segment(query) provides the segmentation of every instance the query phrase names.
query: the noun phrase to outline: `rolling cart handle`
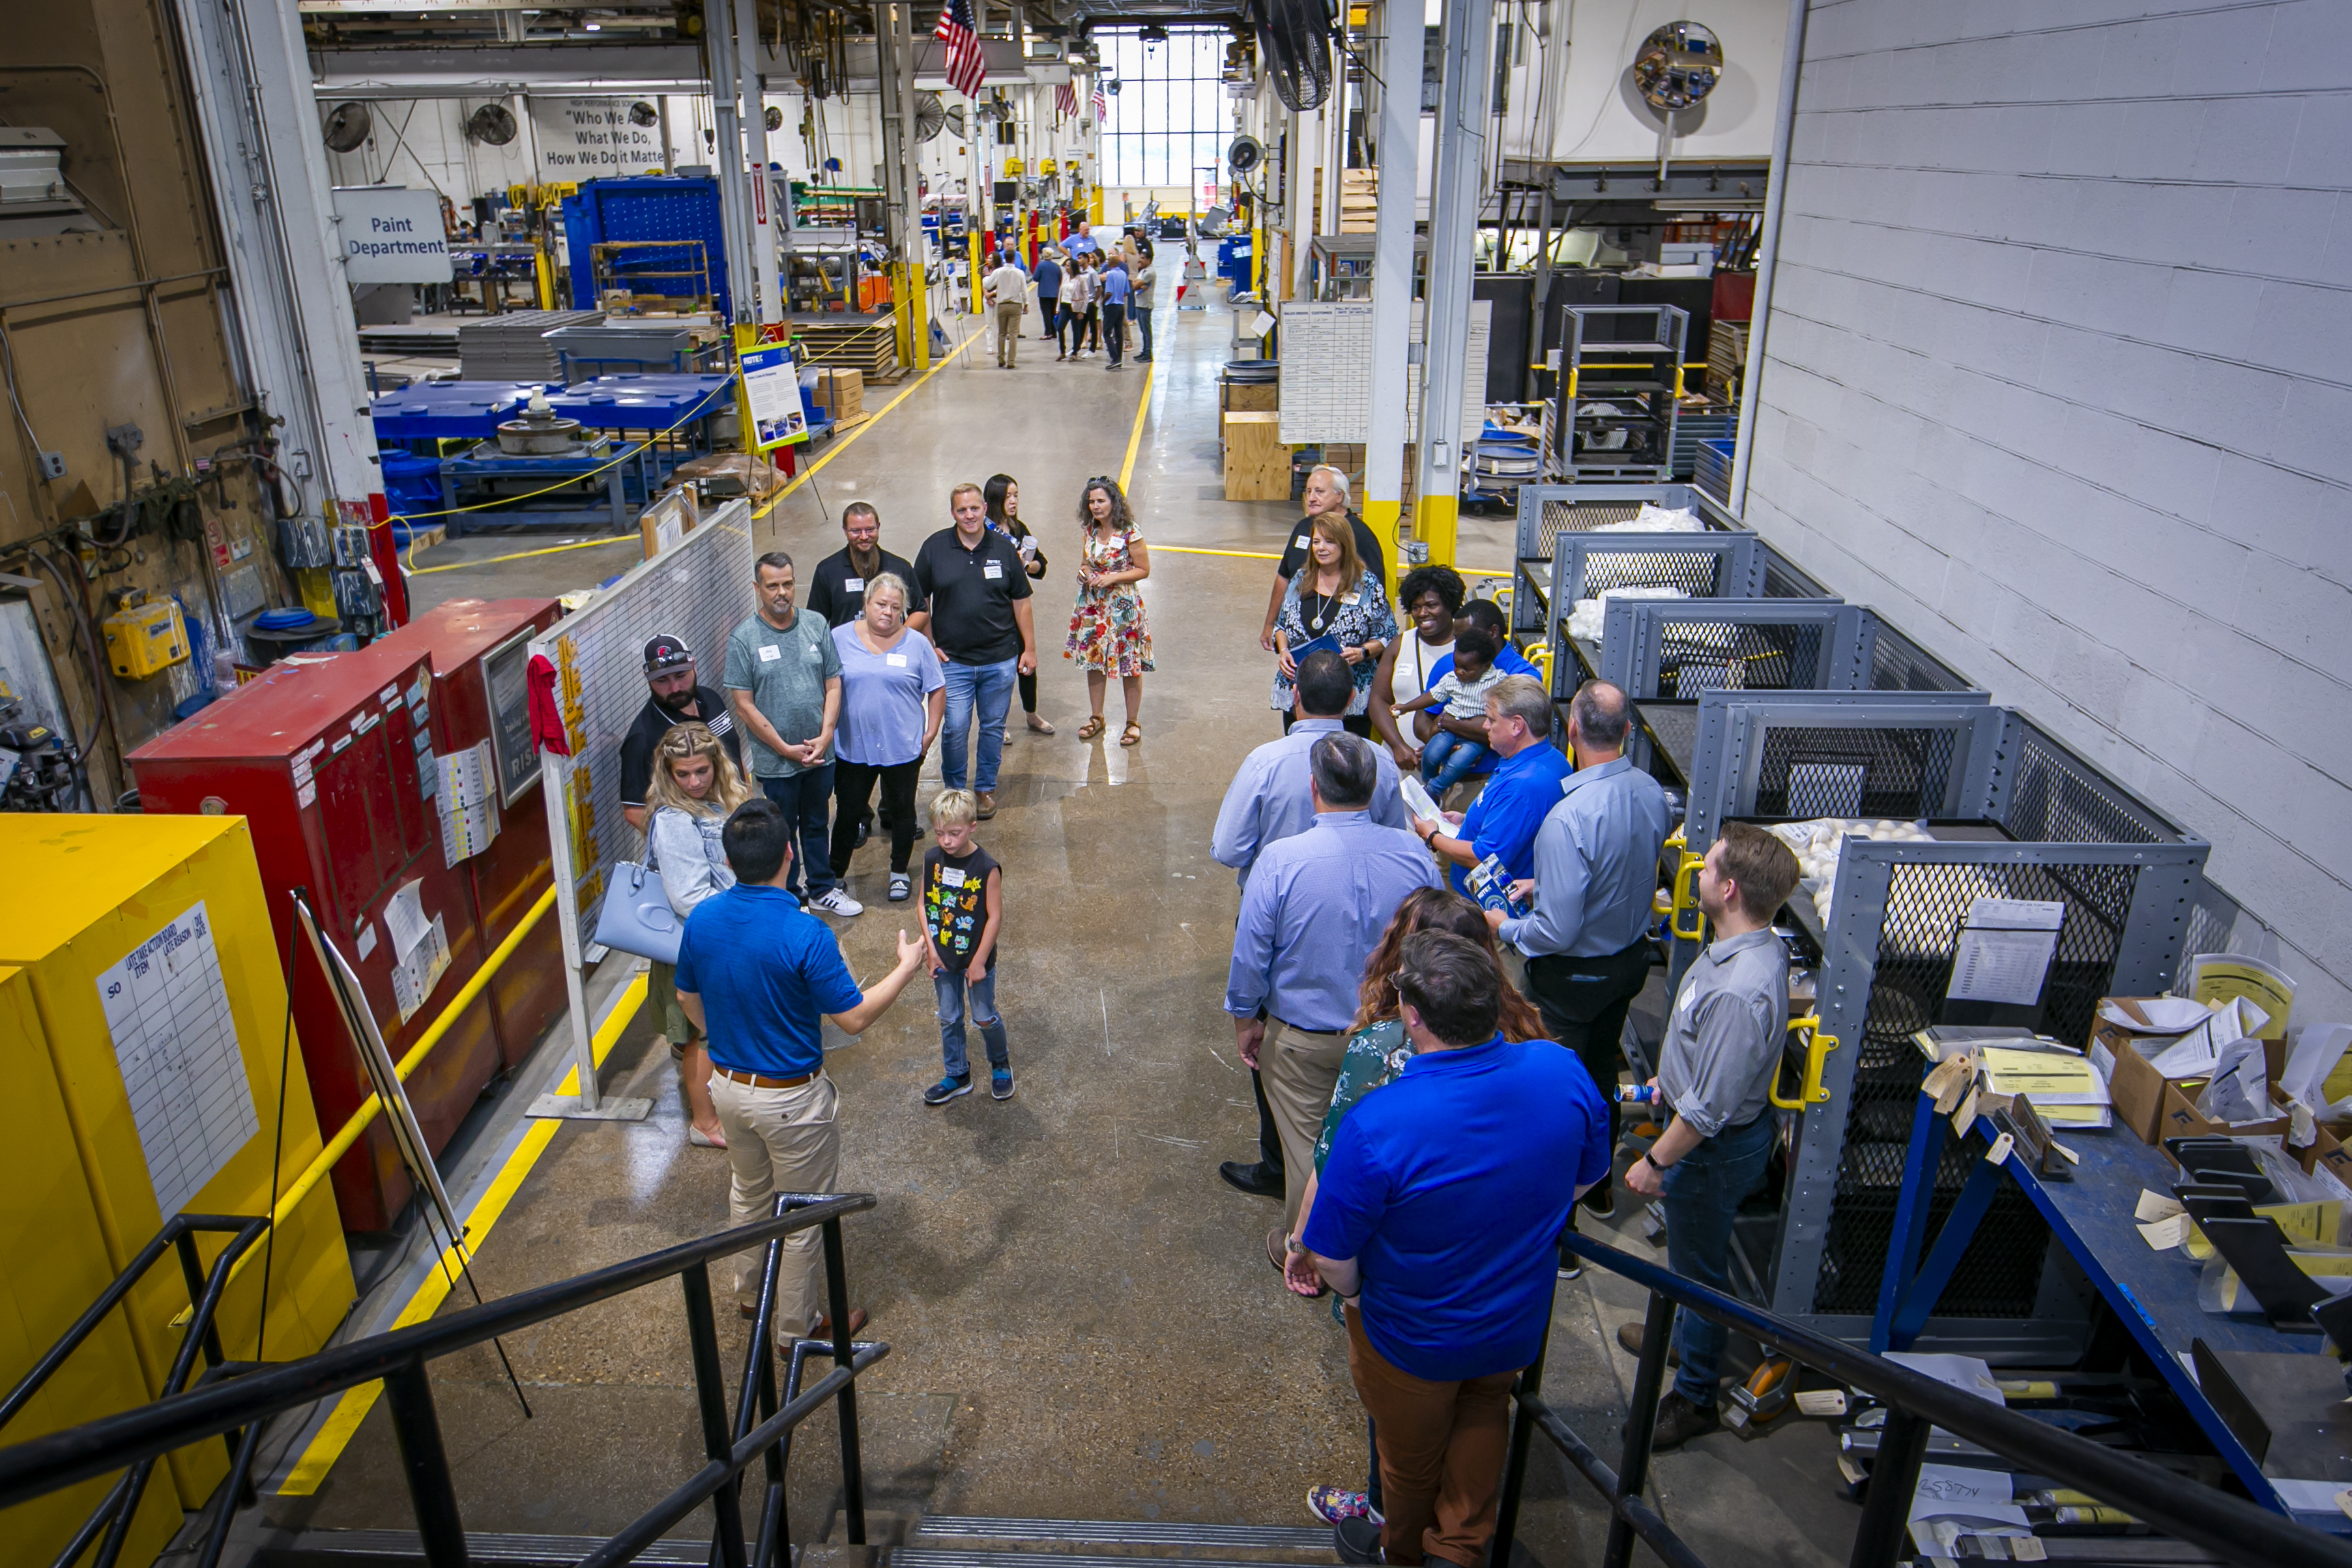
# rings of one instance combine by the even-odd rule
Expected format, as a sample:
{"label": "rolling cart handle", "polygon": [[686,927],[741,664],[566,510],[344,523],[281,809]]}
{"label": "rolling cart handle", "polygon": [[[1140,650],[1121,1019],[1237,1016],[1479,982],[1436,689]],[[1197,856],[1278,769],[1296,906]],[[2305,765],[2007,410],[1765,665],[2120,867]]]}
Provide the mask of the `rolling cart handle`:
{"label": "rolling cart handle", "polygon": [[1779,1109],[1802,1110],[1831,1098],[1823,1083],[1827,1054],[1840,1045],[1838,1038],[1821,1030],[1818,1012],[1788,1021],[1789,1033],[1805,1031],[1807,1037],[1806,1062],[1798,1098],[1784,1098],[1780,1092],[1780,1073],[1776,1070],[1772,1087],[1767,1091],[1771,1104]]}
{"label": "rolling cart handle", "polygon": [[[1670,935],[1678,940],[1704,943],[1706,933],[1706,917],[1699,906],[1696,878],[1705,860],[1704,856],[1693,854],[1683,848],[1674,883]],[[1676,841],[1671,837],[1667,842],[1672,846]]]}

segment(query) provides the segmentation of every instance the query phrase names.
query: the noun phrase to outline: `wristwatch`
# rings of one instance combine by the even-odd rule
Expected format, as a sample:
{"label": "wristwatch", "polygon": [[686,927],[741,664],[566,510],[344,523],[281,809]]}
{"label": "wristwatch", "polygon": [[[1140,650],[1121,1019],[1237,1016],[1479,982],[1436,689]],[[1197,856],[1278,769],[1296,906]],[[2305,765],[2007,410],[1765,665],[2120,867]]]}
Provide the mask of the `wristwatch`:
{"label": "wristwatch", "polygon": [[1643,1151],[1637,1158],[1636,1163],[1648,1163],[1654,1172],[1662,1176],[1671,1168],[1659,1163],[1653,1158],[1648,1151]]}

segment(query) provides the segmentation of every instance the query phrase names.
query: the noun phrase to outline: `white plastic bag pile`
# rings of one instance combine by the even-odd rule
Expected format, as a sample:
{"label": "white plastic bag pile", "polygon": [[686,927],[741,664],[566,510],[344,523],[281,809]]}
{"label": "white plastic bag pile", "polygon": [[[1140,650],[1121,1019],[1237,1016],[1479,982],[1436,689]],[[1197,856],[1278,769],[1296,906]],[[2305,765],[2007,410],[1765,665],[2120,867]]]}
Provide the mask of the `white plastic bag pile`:
{"label": "white plastic bag pile", "polygon": [[1788,844],[1800,863],[1801,892],[1809,896],[1822,924],[1826,927],[1833,900],[1834,886],[1843,842],[1847,837],[1888,841],[1933,842],[1933,836],[1916,823],[1892,819],[1831,818],[1769,826],[1768,830]]}
{"label": "white plastic bag pile", "polygon": [[1595,532],[1702,532],[1707,531],[1706,526],[1691,509],[1664,509],[1651,503],[1643,503],[1636,516],[1629,521],[1601,525],[1589,531]]}
{"label": "white plastic bag pile", "polygon": [[1572,607],[1568,625],[1570,637],[1581,642],[1597,644],[1601,640],[1608,601],[1615,599],[1682,599],[1689,596],[1684,590],[1666,587],[1621,587],[1606,590],[1599,598],[1577,600]]}

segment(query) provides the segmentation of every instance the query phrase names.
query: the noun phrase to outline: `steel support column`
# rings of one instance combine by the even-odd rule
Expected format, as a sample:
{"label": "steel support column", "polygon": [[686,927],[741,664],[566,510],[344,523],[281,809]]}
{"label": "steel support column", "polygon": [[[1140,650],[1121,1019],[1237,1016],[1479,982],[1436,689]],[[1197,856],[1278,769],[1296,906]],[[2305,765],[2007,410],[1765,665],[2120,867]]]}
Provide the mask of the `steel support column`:
{"label": "steel support column", "polygon": [[749,200],[747,239],[756,281],[755,297],[761,321],[780,321],[783,314],[779,279],[779,259],[775,244],[776,220],[771,211],[772,198],[769,177],[764,80],[759,69],[761,57],[757,0],[734,0],[737,34],[735,51],[747,164],[750,172],[746,184]]}
{"label": "steel support column", "polygon": [[715,134],[712,169],[719,184],[729,283],[728,309],[730,321],[739,328],[756,321],[758,295],[751,246],[751,207],[738,100],[740,83],[736,59],[734,0],[704,0],[704,37]]}
{"label": "steel support column", "polygon": [[1370,421],[1365,456],[1363,518],[1383,545],[1393,573],[1398,557],[1397,532],[1402,509],[1408,384],[1420,372],[1418,347],[1411,342],[1423,26],[1419,9],[1394,0],[1384,0],[1378,21],[1381,36],[1379,96],[1378,205],[1372,286],[1373,328]]}
{"label": "steel support column", "polygon": [[1464,434],[1460,428],[1471,306],[1475,269],[1475,247],[1481,207],[1493,71],[1493,0],[1455,0],[1444,9],[1443,79],[1436,130],[1415,530],[1433,562],[1451,563],[1454,558]]}
{"label": "steel support column", "polygon": [[[231,279],[233,328],[245,357],[249,388],[268,417],[282,420],[280,462],[302,482],[316,511],[336,516],[332,501],[366,504],[376,517],[384,516],[383,493],[354,317],[299,17],[292,9],[255,0],[178,0],[177,12],[189,53],[189,76]],[[387,583],[386,601],[406,602],[395,571]]]}

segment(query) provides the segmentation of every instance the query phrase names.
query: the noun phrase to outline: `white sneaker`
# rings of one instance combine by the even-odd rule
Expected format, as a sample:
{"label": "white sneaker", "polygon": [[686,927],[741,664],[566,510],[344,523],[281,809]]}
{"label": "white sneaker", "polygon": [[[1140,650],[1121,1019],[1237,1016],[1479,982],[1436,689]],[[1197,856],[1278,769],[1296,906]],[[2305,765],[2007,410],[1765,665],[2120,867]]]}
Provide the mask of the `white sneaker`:
{"label": "white sneaker", "polygon": [[845,893],[844,889],[837,886],[811,901],[809,908],[820,912],[843,917],[851,917],[862,914],[865,906]]}

